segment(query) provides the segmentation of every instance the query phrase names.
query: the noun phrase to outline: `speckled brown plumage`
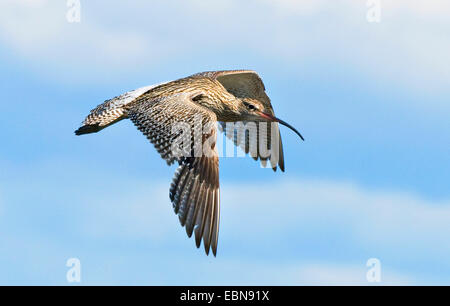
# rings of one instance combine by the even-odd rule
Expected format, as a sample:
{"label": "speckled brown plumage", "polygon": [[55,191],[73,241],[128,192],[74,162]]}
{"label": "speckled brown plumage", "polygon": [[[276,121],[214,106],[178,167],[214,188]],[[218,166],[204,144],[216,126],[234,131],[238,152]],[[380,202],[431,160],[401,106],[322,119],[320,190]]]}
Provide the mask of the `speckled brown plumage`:
{"label": "speckled brown plumage", "polygon": [[[220,212],[219,181],[219,165],[217,149],[215,145],[216,135],[215,123],[220,122],[219,128],[231,139],[247,153],[251,152],[253,159],[260,159],[264,166],[268,160],[275,171],[278,165],[284,172],[284,161],[281,138],[272,138],[272,135],[279,136],[278,124],[267,124],[276,121],[287,124],[276,118],[262,81],[254,71],[242,70],[204,72],[170,82],[141,88],[106,101],[91,111],[79,129],[74,132],[78,135],[96,132],[122,119],[130,119],[155,147],[159,154],[169,165],[175,162],[179,165],[175,173],[169,194],[175,213],[179,216],[180,224],[184,226],[189,237],[194,233],[197,247],[203,242],[207,255],[211,249],[215,256],[217,249]],[[258,137],[251,143],[247,129],[258,128]],[[190,133],[184,134],[174,128],[181,123],[189,128]],[[227,130],[227,123],[241,121],[245,124]],[[186,150],[185,143],[189,143],[188,154],[177,154]],[[183,141],[176,143],[181,134]]]}

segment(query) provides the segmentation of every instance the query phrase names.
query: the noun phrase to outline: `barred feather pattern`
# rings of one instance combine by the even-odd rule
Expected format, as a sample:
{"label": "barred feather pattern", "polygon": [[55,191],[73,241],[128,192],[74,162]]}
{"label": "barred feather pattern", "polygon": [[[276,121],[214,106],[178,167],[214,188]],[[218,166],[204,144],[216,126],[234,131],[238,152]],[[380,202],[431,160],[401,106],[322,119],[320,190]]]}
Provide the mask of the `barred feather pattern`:
{"label": "barred feather pattern", "polygon": [[[184,94],[178,93],[161,98],[142,97],[127,110],[129,118],[137,127],[153,144],[161,156],[169,165],[178,162],[179,166],[175,173],[169,194],[175,212],[179,217],[181,225],[185,227],[188,236],[191,237],[194,231],[197,248],[203,242],[206,253],[209,254],[210,248],[215,256],[217,251],[220,211],[219,186],[219,166],[217,150],[215,146],[216,136],[216,130],[213,128],[198,132],[198,119],[201,123],[200,128],[216,122],[216,114],[196,104],[191,100],[192,94]],[[180,135],[174,131],[173,126],[181,122],[189,124],[191,133],[183,136],[183,143],[190,140],[190,156],[179,156],[175,154],[172,145]],[[207,141],[212,139],[210,154],[202,154],[198,156],[194,156],[196,140],[200,136],[202,149]]]}
{"label": "barred feather pattern", "polygon": [[[204,125],[217,122],[218,118],[222,121],[237,121],[246,119],[241,113],[239,99],[253,99],[262,105],[261,109],[273,115],[273,110],[262,81],[256,72],[249,70],[231,70],[229,71],[211,71],[201,73],[174,81],[140,88],[106,101],[91,111],[75,134],[79,135],[97,132],[106,127],[122,119],[129,118],[150,141],[165,161],[169,164],[178,163],[169,194],[175,212],[179,218],[181,225],[185,227],[188,236],[195,234],[196,246],[200,246],[202,239],[207,255],[211,249],[215,257],[217,251],[220,211],[218,156],[215,145],[216,133],[215,128],[205,131],[196,129],[195,124]],[[260,133],[258,128],[256,150],[251,151],[252,143],[245,129],[223,132],[248,154],[250,150],[254,159],[260,159],[264,167],[269,159],[272,167],[275,171],[278,165],[284,172],[284,162],[281,138],[279,138],[278,151],[273,148],[277,146],[271,140],[271,134],[279,135],[278,124],[273,131],[268,124],[268,128]],[[173,129],[174,125],[183,121],[190,129],[192,133],[183,133]],[[202,154],[205,147],[210,147],[210,154]],[[191,154],[186,154],[186,144],[188,140],[192,141],[187,149]],[[195,154],[200,139],[200,155]],[[184,152],[184,157],[174,153]],[[257,127],[262,127],[262,123],[256,122]],[[271,153],[266,152],[260,148],[267,148]],[[224,130],[224,122],[218,127]]]}
{"label": "barred feather pattern", "polygon": [[[249,155],[255,160],[260,160],[262,167],[266,167],[268,161],[275,172],[278,164],[280,170],[284,172],[284,156],[281,137],[279,129],[278,123],[255,122],[244,121],[238,124],[234,123],[219,122],[219,130],[238,147],[242,149],[242,151]],[[272,129],[275,134],[272,136]],[[275,138],[277,134],[279,139]],[[274,144],[271,143],[274,139]]]}
{"label": "barred feather pattern", "polygon": [[[272,129],[270,124],[255,122],[256,126],[256,131],[252,131],[258,136],[252,139],[249,137],[252,129],[252,125],[247,125],[248,121],[244,121],[245,126],[239,125],[228,131],[225,127],[226,123],[222,121],[219,125],[219,129],[230,139],[247,154],[249,153],[256,160],[260,159],[262,167],[266,167],[268,161],[275,172],[278,164],[281,171],[285,170],[283,148],[278,123],[273,123],[273,128],[274,136],[277,135],[278,147],[276,144],[272,145]],[[200,73],[198,75],[204,76],[216,79],[223,85],[226,90],[235,96],[241,98],[250,98],[259,101],[264,107],[265,111],[273,115],[274,113],[270,100],[266,93],[264,84],[259,76],[255,71],[249,70],[232,70],[228,71],[212,71]],[[256,151],[251,152],[254,145]],[[258,143],[250,143],[252,140]]]}
{"label": "barred feather pattern", "polygon": [[104,103],[97,106],[97,107],[90,111],[90,113],[83,122],[84,125],[90,125],[97,124],[100,126],[105,126],[115,121],[126,113],[123,107],[147,91],[159,85],[151,85],[127,92],[121,95],[105,101]]}
{"label": "barred feather pattern", "polygon": [[219,226],[220,212],[220,205],[218,163],[218,157],[203,157],[197,158],[188,158],[181,163],[176,172],[170,190],[170,198],[173,204],[175,213],[178,214],[181,225],[185,226],[186,232],[190,238],[195,231],[195,236],[196,246],[200,247],[202,238],[206,254],[209,254],[210,247],[215,257],[217,252]]}

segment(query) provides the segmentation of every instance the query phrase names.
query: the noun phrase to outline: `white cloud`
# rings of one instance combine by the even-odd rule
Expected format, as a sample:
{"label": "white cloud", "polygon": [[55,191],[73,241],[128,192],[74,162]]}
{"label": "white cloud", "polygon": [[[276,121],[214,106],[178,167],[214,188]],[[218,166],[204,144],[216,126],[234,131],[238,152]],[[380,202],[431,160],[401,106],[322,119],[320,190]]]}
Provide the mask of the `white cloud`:
{"label": "white cloud", "polygon": [[0,3],[0,41],[34,63],[39,61],[40,65],[54,65],[60,69],[79,70],[77,75],[83,79],[89,79],[90,75],[98,79],[98,73],[126,71],[131,72],[154,66],[161,62],[170,63],[174,58],[191,57],[195,59],[198,54],[215,53],[219,51],[242,49],[245,54],[254,53],[269,57],[275,62],[295,71],[314,61],[341,62],[352,69],[361,70],[386,83],[400,84],[418,91],[445,90],[450,79],[450,62],[446,60],[450,50],[450,43],[446,37],[450,24],[447,14],[449,6],[448,1],[382,1],[382,23],[370,24],[365,19],[367,11],[366,1],[342,1],[338,2],[320,1],[267,0],[256,3],[237,1],[218,1],[207,3],[203,1],[184,2],[172,1],[163,5],[152,3],[137,3],[133,6],[115,1],[106,6],[97,6],[93,3],[82,2],[82,23],[70,24],[65,19],[67,8],[64,2],[7,0]]}
{"label": "white cloud", "polygon": [[[450,201],[428,201],[413,195],[395,192],[369,191],[354,185],[345,183],[302,180],[296,180],[273,184],[237,185],[232,186],[224,185],[221,191],[225,214],[230,216],[225,222],[232,228],[239,228],[241,220],[251,220],[252,225],[245,229],[246,235],[255,237],[279,235],[281,237],[294,228],[301,234],[302,229],[321,227],[333,234],[333,226],[340,230],[347,229],[363,248],[374,250],[378,247],[395,250],[400,255],[407,256],[415,252],[420,253],[425,249],[429,250],[429,255],[436,257],[450,258],[450,247],[447,242],[450,232],[448,225],[450,218]],[[239,215],[239,219],[231,217]],[[236,232],[242,233],[242,228]]]}
{"label": "white cloud", "polygon": [[436,18],[443,18],[447,19],[450,8],[450,2],[443,0],[424,1],[416,0],[408,0],[386,1],[381,0],[382,6],[388,10],[393,10],[397,13],[403,13],[405,10],[411,12],[411,13],[420,15],[435,19]]}
{"label": "white cloud", "polygon": [[[320,285],[407,285],[416,284],[416,280],[408,274],[404,274],[398,273],[382,266],[381,271],[381,281],[378,283],[372,283],[367,281],[366,276],[368,269],[363,262],[351,265],[345,264],[333,264],[326,262],[313,262],[285,263],[281,260],[269,263],[256,260],[253,261],[241,258],[232,260],[223,260],[216,258],[217,264],[210,263],[206,265],[198,265],[196,260],[192,261],[193,264],[182,268],[184,273],[188,275],[200,274],[201,275],[208,275],[208,284],[221,285]],[[205,285],[205,279],[192,278],[187,280],[182,279],[175,281],[171,285]],[[210,270],[214,270],[214,275],[210,275]],[[157,280],[153,283],[158,284]]]}
{"label": "white cloud", "polygon": [[[217,267],[221,272],[221,278],[213,280],[219,284],[232,277],[233,271],[241,269],[248,271],[248,275],[240,280],[241,284],[256,282],[260,284],[367,284],[365,277],[367,270],[365,263],[369,257],[380,258],[382,265],[382,285],[391,284],[429,283],[434,281],[432,275],[416,273],[416,269],[427,271],[427,266],[440,265],[445,271],[450,269],[450,247],[448,243],[450,212],[450,201],[436,201],[426,200],[414,195],[398,192],[371,191],[349,183],[293,179],[276,183],[240,184],[221,183],[221,229]],[[123,188],[86,196],[85,201],[79,208],[82,212],[78,232],[88,239],[111,241],[144,241],[172,261],[176,261],[177,254],[183,250],[187,256],[192,257],[193,266],[202,265],[202,250],[194,250],[194,240],[187,238],[172,210],[167,194],[167,186],[148,181],[125,183]],[[283,264],[273,263],[272,256],[286,258]]]}
{"label": "white cloud", "polygon": [[[108,170],[96,172],[67,162],[54,162],[25,171],[16,168],[14,176],[2,181],[5,211],[1,217],[0,228],[15,243],[3,257],[12,260],[30,238],[38,243],[26,248],[27,254],[40,253],[39,261],[44,261],[47,250],[56,250],[51,258],[64,258],[80,254],[92,265],[114,262],[114,270],[107,276],[113,279],[139,278],[155,284],[205,284],[205,278],[196,276],[208,275],[207,282],[215,284],[237,283],[245,284],[366,284],[367,259],[373,257],[380,259],[382,266],[382,284],[428,284],[448,281],[450,251],[449,238],[450,200],[428,200],[412,194],[390,191],[370,190],[351,183],[293,178],[276,182],[253,182],[237,183],[221,180],[221,227],[218,258],[205,257],[202,249],[196,250],[193,239],[188,239],[172,209],[168,196],[170,174],[159,180],[137,180],[125,174],[117,176],[101,175]],[[101,282],[106,281],[100,271],[86,270]],[[39,267],[41,262],[33,262],[33,258],[24,255],[28,263]],[[40,274],[32,274],[29,279],[37,279]],[[131,267],[135,270],[131,275],[126,270]],[[48,262],[42,262],[45,267],[53,265]],[[42,172],[52,174],[43,177]],[[213,268],[214,276],[208,273]],[[25,183],[27,192],[23,193]]]}
{"label": "white cloud", "polygon": [[[0,41],[29,61],[31,65],[37,67],[43,73],[55,67],[60,70],[57,74],[61,75],[65,69],[70,71],[79,69],[83,73],[77,72],[83,78],[89,78],[90,74],[86,70],[94,71],[99,68],[110,67],[117,69],[122,69],[136,65],[144,59],[161,56],[161,52],[167,52],[160,41],[153,41],[151,35],[146,35],[141,31],[115,29],[109,30],[100,22],[96,22],[94,18],[88,18],[82,9],[82,18],[80,23],[69,23],[66,19],[67,8],[64,1],[11,1],[0,2]],[[161,50],[153,47],[155,45],[161,46]],[[83,10],[83,1],[81,1]]]}
{"label": "white cloud", "polygon": [[393,285],[412,285],[416,281],[410,276],[393,272],[388,269],[381,268],[381,278],[379,283],[371,283],[367,281],[366,274],[368,269],[362,261],[360,265],[335,265],[324,263],[307,264],[299,268],[291,270],[292,278],[295,278],[296,274],[298,279],[297,279],[296,283],[312,285]]}
{"label": "white cloud", "polygon": [[[255,184],[248,183],[236,185],[223,183],[221,188],[222,204],[222,231],[221,239],[243,239],[237,243],[244,243],[246,238],[256,242],[265,237],[274,236],[285,237],[293,228],[301,235],[301,231],[311,226],[315,228],[323,226],[326,231],[333,231],[333,227],[348,229],[360,244],[370,248],[370,245],[397,248],[400,253],[421,251],[425,248],[435,255],[450,257],[450,246],[446,243],[450,234],[448,223],[450,219],[450,201],[429,201],[405,193],[369,191],[348,183],[301,180],[293,180],[279,183]],[[99,192],[95,197],[90,193],[85,196],[83,206],[85,222],[82,226],[84,233],[98,237],[117,235],[126,239],[134,237],[160,240],[177,231],[185,231],[179,225],[176,217],[173,213],[168,197],[168,186],[149,181],[125,183],[122,190],[110,190],[106,193]],[[280,246],[287,247],[289,242],[282,239],[277,242]],[[102,223],[97,223],[100,217]]]}

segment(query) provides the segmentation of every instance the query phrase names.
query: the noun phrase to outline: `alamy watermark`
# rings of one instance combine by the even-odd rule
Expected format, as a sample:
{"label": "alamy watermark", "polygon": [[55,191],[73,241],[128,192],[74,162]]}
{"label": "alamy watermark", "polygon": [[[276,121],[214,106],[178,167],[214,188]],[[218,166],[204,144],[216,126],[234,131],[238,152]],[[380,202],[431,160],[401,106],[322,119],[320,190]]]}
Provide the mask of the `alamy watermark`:
{"label": "alamy watermark", "polygon": [[72,283],[80,283],[81,281],[81,263],[79,259],[77,258],[69,258],[66,263],[66,267],[70,268],[69,269],[66,274],[66,278],[67,282]]}
{"label": "alamy watermark", "polygon": [[[273,166],[279,162],[280,138],[278,123],[261,121],[262,122],[244,121],[219,123],[219,129],[225,133],[215,133],[217,128],[216,123],[210,122],[202,122],[202,115],[194,115],[193,124],[189,122],[177,122],[171,125],[171,135],[172,141],[170,149],[170,153],[174,158],[191,157],[200,157],[204,156],[209,157],[215,156],[222,157],[243,157],[247,154],[254,158],[268,159]],[[223,141],[225,135],[235,144],[230,145]],[[241,150],[234,150],[235,145],[241,148]]]}
{"label": "alamy watermark", "polygon": [[80,23],[81,21],[81,5],[80,0],[67,0],[67,7],[69,8],[66,14],[66,18],[69,23]]}
{"label": "alamy watermark", "polygon": [[379,259],[375,258],[371,258],[367,260],[366,265],[369,269],[366,274],[366,278],[368,282],[374,283],[374,282],[378,283],[381,282],[381,263]]}
{"label": "alamy watermark", "polygon": [[367,4],[368,10],[366,16],[367,21],[370,23],[380,23],[381,21],[381,0],[367,0],[366,6]]}

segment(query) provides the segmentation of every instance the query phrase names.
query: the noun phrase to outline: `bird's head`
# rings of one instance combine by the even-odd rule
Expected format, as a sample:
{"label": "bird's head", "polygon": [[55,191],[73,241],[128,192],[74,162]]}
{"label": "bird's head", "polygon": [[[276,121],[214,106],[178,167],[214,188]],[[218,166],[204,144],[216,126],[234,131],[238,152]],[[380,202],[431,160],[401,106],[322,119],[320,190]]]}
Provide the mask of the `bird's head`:
{"label": "bird's head", "polygon": [[303,136],[293,127],[291,125],[280,119],[275,117],[271,109],[266,109],[263,103],[255,99],[249,98],[241,98],[240,101],[240,109],[241,117],[243,121],[257,121],[262,122],[260,121],[271,122],[277,122],[289,128],[293,131],[303,140],[304,140]]}

